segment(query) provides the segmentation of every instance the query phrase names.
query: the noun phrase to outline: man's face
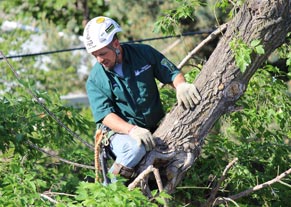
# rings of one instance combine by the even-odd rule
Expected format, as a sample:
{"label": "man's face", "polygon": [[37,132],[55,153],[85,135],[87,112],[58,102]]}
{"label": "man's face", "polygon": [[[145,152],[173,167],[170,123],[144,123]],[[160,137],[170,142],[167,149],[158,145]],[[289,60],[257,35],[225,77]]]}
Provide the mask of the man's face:
{"label": "man's face", "polygon": [[103,65],[103,67],[107,70],[112,70],[114,68],[116,61],[116,56],[115,52],[107,47],[103,47],[105,48],[102,48],[93,52],[92,51],[92,55],[96,58],[99,63]]}

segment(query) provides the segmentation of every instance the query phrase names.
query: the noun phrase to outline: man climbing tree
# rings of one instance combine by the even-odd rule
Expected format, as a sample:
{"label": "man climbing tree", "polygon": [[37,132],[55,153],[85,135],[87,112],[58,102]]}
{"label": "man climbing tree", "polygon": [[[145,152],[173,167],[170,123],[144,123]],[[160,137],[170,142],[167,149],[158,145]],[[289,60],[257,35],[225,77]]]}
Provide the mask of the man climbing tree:
{"label": "man climbing tree", "polygon": [[88,79],[86,87],[88,96],[95,121],[97,124],[97,130],[102,130],[106,135],[106,141],[108,146],[116,158],[115,162],[109,171],[115,175],[119,174],[129,179],[135,177],[135,172],[134,168],[144,156],[146,152],[152,150],[155,146],[155,141],[152,135],[164,115],[155,78],[164,83],[172,84],[177,90],[177,98],[180,105],[186,108],[194,108],[200,99],[200,95],[193,84],[186,83],[182,73],[165,57],[150,46],[138,44],[120,44],[116,34],[121,31],[120,26],[113,20],[107,17],[100,16],[89,21],[84,30],[84,42],[88,53],[92,54],[98,61],[93,68]]}

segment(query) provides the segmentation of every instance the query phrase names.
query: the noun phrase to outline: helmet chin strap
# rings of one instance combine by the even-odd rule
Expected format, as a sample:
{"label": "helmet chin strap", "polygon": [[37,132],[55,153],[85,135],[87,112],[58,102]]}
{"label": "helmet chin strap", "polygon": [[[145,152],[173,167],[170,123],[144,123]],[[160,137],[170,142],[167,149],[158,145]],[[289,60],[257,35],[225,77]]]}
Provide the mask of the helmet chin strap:
{"label": "helmet chin strap", "polygon": [[118,48],[114,48],[112,45],[108,45],[107,47],[115,52],[115,58],[116,56],[115,61],[115,65],[119,64],[118,63],[118,54],[119,56],[121,52],[120,51]]}

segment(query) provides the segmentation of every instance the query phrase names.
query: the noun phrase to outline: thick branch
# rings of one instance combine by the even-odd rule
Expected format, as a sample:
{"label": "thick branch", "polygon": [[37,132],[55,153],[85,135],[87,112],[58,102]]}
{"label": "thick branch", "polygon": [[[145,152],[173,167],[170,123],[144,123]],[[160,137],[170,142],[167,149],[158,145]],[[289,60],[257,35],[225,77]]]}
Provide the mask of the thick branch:
{"label": "thick branch", "polygon": [[[282,0],[248,0],[240,9],[234,19],[228,23],[228,27],[211,56],[204,66],[199,75],[195,81],[195,85],[203,98],[195,108],[184,110],[182,107],[176,106],[169,112],[154,134],[157,144],[158,151],[175,151],[175,157],[162,165],[164,172],[160,170],[162,177],[168,179],[168,183],[164,184],[165,188],[169,191],[173,190],[179,183],[185,172],[185,160],[189,153],[193,155],[190,161],[190,168],[199,155],[205,138],[217,120],[224,114],[234,110],[236,101],[244,94],[249,80],[255,72],[267,59],[270,54],[279,46],[284,43],[287,35],[291,30],[290,1]],[[236,65],[233,52],[230,48],[230,42],[235,38],[242,39],[246,44],[250,44],[254,40],[260,40],[265,52],[263,55],[251,54],[251,62],[249,66],[243,74]],[[148,166],[140,166],[144,169]]]}

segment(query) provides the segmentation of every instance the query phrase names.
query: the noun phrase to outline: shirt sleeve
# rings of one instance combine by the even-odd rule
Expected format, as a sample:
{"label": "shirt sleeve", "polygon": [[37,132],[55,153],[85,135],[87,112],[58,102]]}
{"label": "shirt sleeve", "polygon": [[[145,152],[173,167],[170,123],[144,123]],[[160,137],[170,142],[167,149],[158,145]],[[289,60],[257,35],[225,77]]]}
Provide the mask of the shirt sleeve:
{"label": "shirt sleeve", "polygon": [[94,120],[97,123],[102,121],[104,117],[108,115],[110,113],[115,112],[114,108],[113,107],[112,101],[110,97],[110,93],[109,89],[107,94],[107,91],[103,88],[102,88],[96,84],[96,80],[93,75],[90,74],[90,75],[86,83],[86,89],[90,105]]}
{"label": "shirt sleeve", "polygon": [[154,48],[150,47],[151,51],[150,54],[152,55],[151,60],[154,60],[153,64],[154,68],[155,77],[161,82],[165,84],[172,83],[177,75],[181,72],[175,65],[162,54]]}

